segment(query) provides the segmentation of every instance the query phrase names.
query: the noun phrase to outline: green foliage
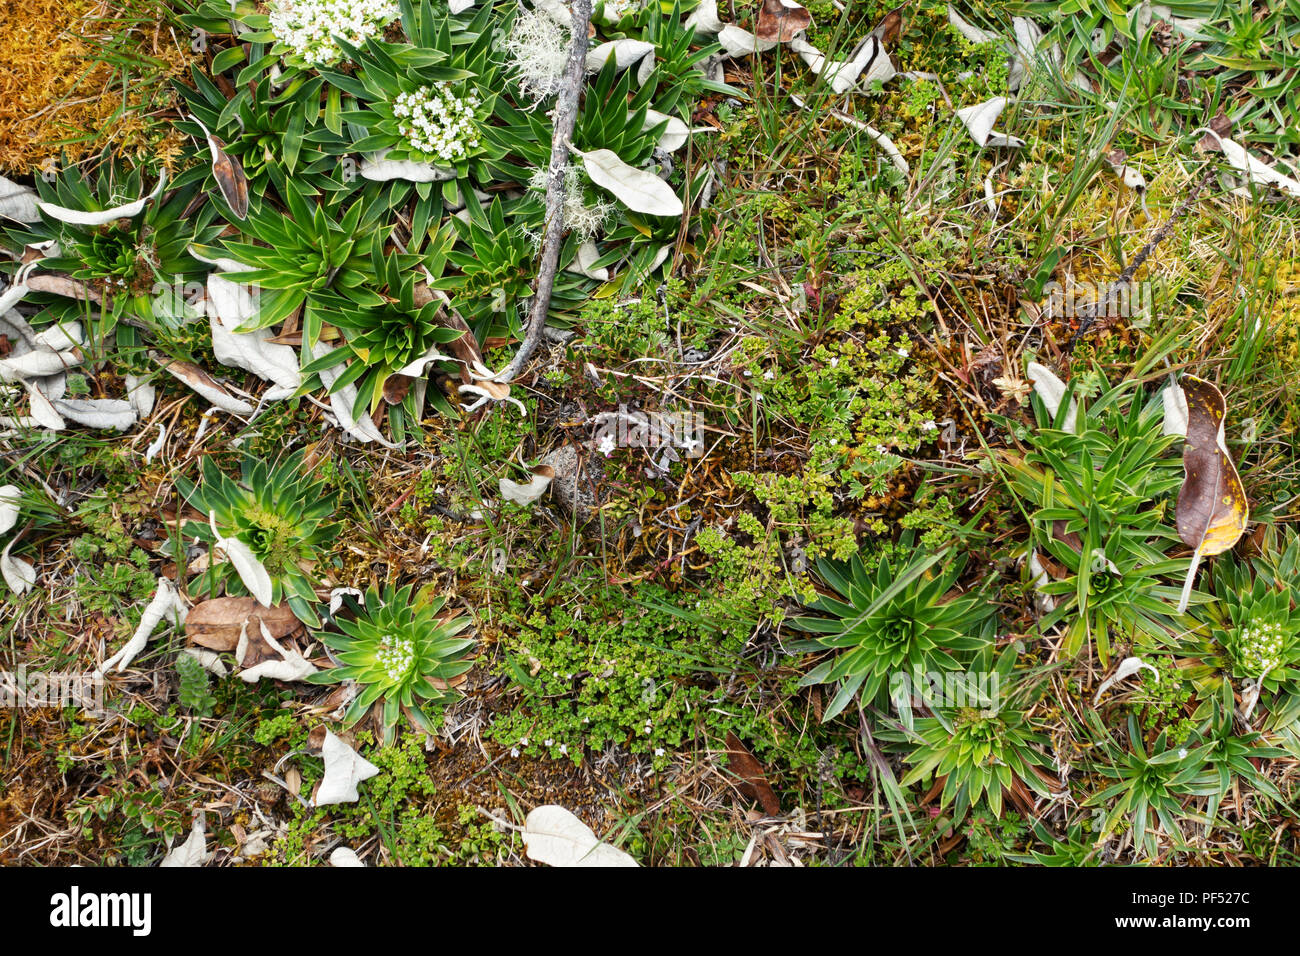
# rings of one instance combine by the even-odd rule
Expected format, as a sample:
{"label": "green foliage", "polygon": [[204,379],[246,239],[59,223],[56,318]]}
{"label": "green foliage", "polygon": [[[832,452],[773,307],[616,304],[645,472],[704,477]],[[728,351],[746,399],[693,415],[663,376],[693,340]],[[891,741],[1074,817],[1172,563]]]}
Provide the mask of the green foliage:
{"label": "green foliage", "polygon": [[[210,517],[209,525],[191,521],[185,532],[215,545],[211,523],[223,537],[233,537],[246,543],[265,568],[272,581],[273,601],[287,600],[298,618],[313,626],[319,623],[315,610],[317,577],[314,567],[324,559],[328,547],[338,533],[338,526],[329,519],[335,511],[337,495],[313,475],[304,471],[304,452],[295,452],[273,465],[262,459],[244,458],[238,482],[222,472],[211,455],[203,458],[202,482],[197,485],[183,477],[176,480],[178,489],[195,509]],[[213,562],[192,587],[198,593],[215,593],[221,586],[231,593],[244,593],[244,588],[230,561]]]}
{"label": "green foliage", "polygon": [[791,622],[799,629],[819,634],[805,649],[836,651],[833,657],[817,666],[804,679],[804,684],[833,683],[838,688],[822,719],[828,720],[839,714],[857,696],[865,703],[886,699],[890,675],[899,671],[915,674],[961,670],[963,657],[989,644],[995,621],[995,607],[974,588],[955,598],[949,596],[965,568],[966,558],[941,551],[930,555],[916,554],[903,558],[886,557],[870,572],[858,554],[845,563],[818,560],[818,573],[835,594],[821,596],[807,606],[825,616],[803,616]]}
{"label": "green foliage", "polygon": [[210,690],[208,672],[196,657],[188,654],[179,654],[176,659],[175,666],[179,682],[178,699],[182,708],[196,717],[206,717],[211,715],[215,702]]}
{"label": "green foliage", "polygon": [[446,601],[441,598],[412,600],[413,587],[366,591],[363,607],[355,608],[355,618],[336,617],[334,622],[342,633],[322,632],[317,635],[325,645],[335,650],[341,666],[312,675],[310,682],[326,684],[355,679],[359,691],[344,716],[345,725],[352,726],[368,714],[373,706],[380,706],[385,744],[391,742],[402,714],[427,734],[436,730],[431,714],[457,696],[450,683],[473,665],[463,654],[475,643],[474,638],[456,637],[471,623],[468,619],[440,615]]}
{"label": "green foliage", "polygon": [[[1168,495],[1182,484],[1181,462],[1165,453],[1178,438],[1163,435],[1158,398],[1144,403],[1130,393],[1136,385],[1126,382],[1111,388],[1102,383],[1100,396],[1089,404],[1080,396],[1075,430],[1062,427],[1079,388],[1074,380],[1053,421],[1037,395],[1033,400],[1039,427],[1025,435],[1031,449],[1023,456],[1009,452],[1001,457],[1011,491],[1034,510],[1029,514],[1033,546],[1046,554],[1063,569],[1061,576],[1039,584],[1041,593],[1055,599],[1056,606],[1039,621],[1041,631],[1066,624],[1065,653],[1075,655],[1086,640],[1095,640],[1102,663],[1108,662],[1111,647],[1117,640],[1160,639],[1172,629],[1179,588],[1165,583],[1165,578],[1186,571],[1187,561],[1165,557],[1178,538],[1164,518]],[[1018,426],[1002,420],[1011,431]]]}

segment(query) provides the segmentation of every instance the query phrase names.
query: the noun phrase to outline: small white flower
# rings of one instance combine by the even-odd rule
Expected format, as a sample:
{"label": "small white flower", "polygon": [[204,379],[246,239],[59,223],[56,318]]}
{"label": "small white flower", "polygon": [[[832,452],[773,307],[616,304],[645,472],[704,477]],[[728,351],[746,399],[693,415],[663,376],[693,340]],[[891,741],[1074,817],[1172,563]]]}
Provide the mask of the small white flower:
{"label": "small white flower", "polygon": [[902,358],[907,358],[910,354],[909,350],[903,347],[899,347],[895,352]]}
{"label": "small white flower", "polygon": [[938,426],[936,422],[932,420],[930,420],[921,424],[921,430],[926,432],[938,430]]}
{"label": "small white flower", "polygon": [[775,373],[769,369],[764,372],[763,379],[770,381],[775,378]]}
{"label": "small white flower", "polygon": [[613,436],[606,434],[601,439],[597,446],[599,451],[607,457],[608,457],[617,446],[616,442]]}

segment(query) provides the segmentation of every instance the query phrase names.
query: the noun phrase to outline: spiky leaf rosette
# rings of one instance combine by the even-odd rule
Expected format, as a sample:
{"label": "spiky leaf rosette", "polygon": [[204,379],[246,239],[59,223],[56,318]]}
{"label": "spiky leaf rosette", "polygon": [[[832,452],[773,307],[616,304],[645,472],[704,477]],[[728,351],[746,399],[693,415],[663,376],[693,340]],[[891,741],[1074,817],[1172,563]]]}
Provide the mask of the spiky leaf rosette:
{"label": "spiky leaf rosette", "polygon": [[[238,483],[220,471],[210,456],[203,461],[203,480],[198,486],[180,477],[176,483],[188,502],[205,515],[214,515],[216,527],[223,536],[236,538],[246,543],[271,576],[274,602],[286,600],[298,618],[311,626],[320,625],[315,610],[317,577],[312,570],[338,533],[338,526],[327,520],[336,509],[335,494],[323,482],[303,473],[303,452],[295,453],[274,466],[263,460],[245,459]],[[243,592],[243,586],[229,561],[210,566],[194,587],[200,593],[224,584],[227,591]],[[213,539],[209,524],[194,522],[185,531],[211,543]]]}
{"label": "spiky leaf rosette", "polygon": [[344,716],[345,726],[355,725],[375,707],[380,706],[384,740],[391,743],[402,712],[423,732],[435,732],[430,712],[457,696],[450,683],[473,666],[463,653],[474,644],[474,638],[457,637],[470,624],[468,618],[440,619],[445,600],[414,601],[412,585],[401,589],[369,589],[354,619],[335,618],[341,633],[321,632],[316,637],[336,652],[342,666],[312,675],[308,680],[321,685],[355,679],[359,691]]}
{"label": "spiky leaf rosette", "polygon": [[964,557],[953,560],[937,572],[931,570],[948,556],[946,552],[926,556],[919,554],[901,563],[895,558],[883,557],[874,571],[869,571],[859,554],[846,563],[818,560],[819,574],[838,596],[821,596],[808,607],[827,616],[797,618],[791,623],[800,629],[822,635],[803,647],[810,650],[831,649],[839,653],[812,670],[802,684],[836,683],[840,686],[823,718],[832,719],[859,693],[864,701],[874,700],[887,688],[888,678],[897,671],[912,674],[960,670],[959,655],[987,646],[992,635],[995,608],[976,589],[957,599],[944,599],[956,583],[965,564]]}

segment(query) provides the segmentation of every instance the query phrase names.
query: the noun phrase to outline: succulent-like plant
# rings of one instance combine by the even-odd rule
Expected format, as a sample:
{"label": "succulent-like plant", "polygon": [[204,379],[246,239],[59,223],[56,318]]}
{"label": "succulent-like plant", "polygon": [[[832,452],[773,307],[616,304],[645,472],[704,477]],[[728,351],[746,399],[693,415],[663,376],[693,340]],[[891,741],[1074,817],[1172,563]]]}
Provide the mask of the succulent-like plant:
{"label": "succulent-like plant", "polygon": [[[127,314],[146,324],[171,322],[172,297],[160,295],[160,290],[174,290],[203,277],[207,269],[187,252],[191,244],[210,241],[222,227],[214,222],[216,211],[206,204],[192,212],[199,190],[192,186],[168,191],[163,196],[147,199],[137,213],[94,224],[69,221],[42,210],[40,220],[7,230],[13,247],[34,246],[54,252],[39,261],[40,272],[63,274],[87,284],[103,304],[103,317],[95,326],[100,338],[107,336]],[[93,177],[84,175],[74,166],[63,167],[50,183],[40,176],[35,181],[42,201],[69,210],[92,214],[131,205],[148,193],[139,169],[127,169],[106,159]],[[47,306],[46,315],[35,318],[38,326],[47,318],[56,322],[85,317],[86,303],[47,292],[33,292],[27,301]],[[98,321],[100,310],[97,306],[92,313]]]}
{"label": "succulent-like plant", "polygon": [[[1033,399],[1039,427],[1025,434],[1030,447],[1026,454],[1004,453],[1001,457],[1010,489],[1034,510],[1029,514],[1033,548],[1050,559],[1052,573],[1044,571],[1036,587],[1054,606],[1039,622],[1044,631],[1065,623],[1064,653],[1075,655],[1088,637],[1095,640],[1101,660],[1106,663],[1114,638],[1129,639],[1141,633],[1159,639],[1169,633],[1180,592],[1165,580],[1185,574],[1187,561],[1166,558],[1166,550],[1177,544],[1177,535],[1163,517],[1168,497],[1183,481],[1181,462],[1165,453],[1178,437],[1163,435],[1158,398],[1144,402],[1132,393],[1135,383],[1105,387],[1093,403],[1075,405],[1073,379],[1055,411],[1047,408],[1037,396]],[[1011,430],[1022,430],[1016,423],[1003,420]],[[1197,593],[1192,599],[1203,603],[1208,597]]]}
{"label": "succulent-like plant", "polygon": [[[929,555],[915,554],[903,559],[883,555],[874,571],[869,570],[860,555],[854,555],[846,564],[819,559],[816,566],[821,577],[834,591],[836,596],[821,596],[808,606],[826,616],[805,616],[792,620],[794,627],[821,635],[801,647],[812,650],[829,649],[837,653],[805,676],[802,684],[835,683],[839,687],[823,716],[828,720],[840,713],[857,694],[866,703],[885,696],[892,673],[921,674],[961,670],[961,657],[986,646],[992,638],[996,607],[983,596],[978,586],[959,597],[950,596],[966,564],[965,558],[943,551]],[[910,550],[911,538],[905,538],[900,547],[905,554]]]}
{"label": "succulent-like plant", "polygon": [[399,589],[367,590],[362,607],[354,607],[355,617],[339,616],[334,620],[341,632],[321,632],[317,636],[325,645],[336,651],[340,667],[321,671],[308,678],[313,683],[326,684],[350,680],[357,681],[357,693],[344,717],[345,724],[352,727],[379,706],[384,741],[391,744],[402,713],[427,734],[436,731],[430,714],[456,696],[452,682],[473,665],[464,655],[475,639],[457,636],[471,623],[467,617],[452,617],[442,613],[446,601],[441,598],[422,600],[414,596],[412,585]]}
{"label": "succulent-like plant", "polygon": [[390,227],[379,223],[388,206],[376,201],[369,190],[360,191],[345,210],[343,200],[315,206],[292,189],[286,197],[289,213],[283,214],[265,204],[250,213],[244,226],[247,237],[255,241],[224,241],[229,254],[252,268],[237,275],[238,280],[259,287],[258,313],[248,324],[248,330],[273,326],[302,306],[303,350],[315,345],[340,296],[362,307],[380,307],[385,301],[372,287],[376,278],[374,262]]}
{"label": "succulent-like plant", "polygon": [[[317,576],[314,570],[340,529],[327,519],[334,513],[336,496],[325,483],[304,472],[304,455],[299,451],[272,465],[262,459],[246,458],[238,482],[223,473],[210,456],[203,461],[201,483],[197,485],[181,477],[176,484],[188,503],[209,518],[207,523],[192,522],[185,531],[214,544],[213,525],[221,537],[241,540],[261,563],[271,580],[273,603],[285,599],[299,619],[315,627],[320,622],[315,610]],[[196,592],[214,591],[223,584],[227,591],[245,591],[232,563],[222,562],[210,565],[193,587]]]}
{"label": "succulent-like plant", "polygon": [[[378,306],[360,306],[338,296],[329,312],[329,322],[344,332],[342,345],[304,367],[303,374],[310,377],[346,361],[346,367],[333,382],[331,392],[352,385],[356,386],[355,414],[374,410],[384,397],[384,385],[390,376],[403,370],[416,377],[424,372],[423,359],[439,346],[458,338],[463,332],[437,323],[436,316],[441,305],[436,299],[417,306],[415,294],[416,271],[404,267],[403,257],[393,255],[385,258],[377,271],[387,285],[388,295]],[[309,378],[304,388],[313,388],[314,381]]]}

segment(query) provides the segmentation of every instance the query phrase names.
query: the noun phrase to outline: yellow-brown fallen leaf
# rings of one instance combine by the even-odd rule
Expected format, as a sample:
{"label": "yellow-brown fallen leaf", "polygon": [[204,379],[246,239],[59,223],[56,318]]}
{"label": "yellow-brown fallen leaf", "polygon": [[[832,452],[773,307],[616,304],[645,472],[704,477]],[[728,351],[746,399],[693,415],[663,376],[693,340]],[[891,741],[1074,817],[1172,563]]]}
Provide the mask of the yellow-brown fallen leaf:
{"label": "yellow-brown fallen leaf", "polygon": [[1185,375],[1180,382],[1187,405],[1187,429],[1183,454],[1185,477],[1176,506],[1176,525],[1181,541],[1195,550],[1179,607],[1179,614],[1186,610],[1194,577],[1201,558],[1222,553],[1235,545],[1248,527],[1249,509],[1245,491],[1225,442],[1224,421],[1226,414],[1226,402],[1221,392],[1211,383]]}

